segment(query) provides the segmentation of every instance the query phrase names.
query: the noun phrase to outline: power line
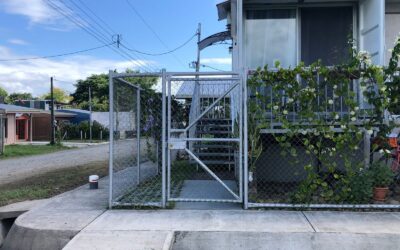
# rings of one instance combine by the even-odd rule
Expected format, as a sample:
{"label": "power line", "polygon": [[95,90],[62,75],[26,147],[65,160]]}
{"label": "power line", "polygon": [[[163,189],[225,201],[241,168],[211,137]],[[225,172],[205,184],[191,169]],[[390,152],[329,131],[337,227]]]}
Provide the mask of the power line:
{"label": "power line", "polygon": [[154,53],[144,52],[134,49],[132,49],[122,44],[120,45],[123,47],[130,51],[131,51],[142,54],[150,56],[160,56],[169,54],[174,52],[184,47],[192,41],[193,39],[197,34],[194,34],[194,35],[189,38],[191,39],[189,39],[181,45],[177,47],[174,49],[164,52],[158,53]]}
{"label": "power line", "polygon": [[217,71],[224,72],[226,72],[226,70],[219,69],[208,65],[202,64],[200,65],[203,67],[213,69]]}
{"label": "power line", "polygon": [[92,10],[91,9],[88,5],[86,5],[84,1],[80,0],[78,0],[86,9],[102,23],[113,33],[116,34],[115,30],[113,30],[113,28],[109,25],[100,17]]}
{"label": "power line", "polygon": [[[49,0],[46,0],[47,4],[53,9],[73,23],[77,26],[100,42],[106,44],[109,42],[107,38],[104,38],[104,34],[95,30],[94,30],[89,27],[87,27],[85,23],[82,23],[82,20],[80,20],[73,16],[67,14],[61,7]],[[134,65],[145,68],[150,69],[145,65],[144,67],[141,62],[141,61],[134,58],[125,52],[124,51],[120,51],[110,46],[107,46],[113,51],[129,61],[131,61]]]}
{"label": "power line", "polygon": [[117,42],[114,42],[100,46],[82,50],[71,52],[64,53],[60,54],[44,56],[32,57],[25,58],[7,59],[0,59],[1,62],[14,61],[23,61],[34,60],[50,58],[60,57],[72,55],[82,53],[99,49],[115,44]]}
{"label": "power line", "polygon": [[[76,13],[76,15],[80,18],[78,19],[72,16],[69,16],[78,21],[82,20],[86,22],[84,23],[79,23],[80,28],[85,28],[90,30],[93,33],[99,37],[104,41],[108,41],[107,35],[103,35],[105,34],[95,26],[91,27],[86,27],[85,23],[89,23],[87,20],[80,15]],[[127,57],[136,65],[144,67],[147,69],[151,69],[148,67],[137,58],[133,57],[129,54],[124,51],[121,51],[114,49],[114,53],[115,52],[121,55],[121,53],[125,55]],[[64,3],[61,3],[67,8],[68,8],[71,13],[75,13],[73,9]],[[90,18],[92,18],[85,12],[84,14]],[[106,30],[100,25],[98,26],[104,30]],[[109,33],[108,32],[109,36],[113,36],[113,35]]]}
{"label": "power line", "polygon": [[[144,18],[136,9],[131,3],[129,0],[126,0],[127,4],[145,25],[154,35],[161,44],[168,50],[170,50],[170,49],[167,44],[166,44],[152,27]],[[174,54],[172,54],[176,61],[182,65],[184,68],[185,66],[185,64]]]}
{"label": "power line", "polygon": [[[79,0],[79,2],[83,5],[83,8],[81,8],[74,0],[68,0],[86,16],[96,24],[102,31],[100,31],[97,29],[100,34],[104,36],[103,31],[107,34],[111,37],[115,36],[116,32],[103,20],[90,9],[86,4]],[[144,60],[146,59],[141,58],[137,55],[135,53],[135,60],[141,61],[140,60],[146,61]],[[140,62],[140,64],[152,70],[154,70],[154,68],[144,64],[145,63]],[[105,27],[97,21],[88,13],[89,12],[96,18],[100,21],[100,22],[104,24]],[[123,50],[122,49],[123,53],[130,55],[128,53]],[[88,12],[82,9],[85,8],[89,11]],[[81,15],[80,18],[85,20]],[[74,10],[67,6],[65,6],[71,9],[72,11]]]}

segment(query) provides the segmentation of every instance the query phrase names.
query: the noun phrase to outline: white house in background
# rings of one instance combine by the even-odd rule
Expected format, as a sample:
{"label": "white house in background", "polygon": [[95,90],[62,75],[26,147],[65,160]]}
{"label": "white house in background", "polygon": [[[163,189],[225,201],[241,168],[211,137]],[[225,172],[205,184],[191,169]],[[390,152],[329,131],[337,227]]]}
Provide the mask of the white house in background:
{"label": "white house in background", "polygon": [[[217,4],[219,20],[226,20],[229,26],[233,42],[232,55],[232,62],[233,72],[242,69],[254,69],[265,66],[267,64],[273,67],[275,61],[280,61],[282,67],[296,66],[301,61],[309,64],[320,59],[326,65],[332,65],[343,62],[348,54],[348,41],[350,36],[355,39],[359,50],[367,51],[372,55],[372,59],[375,64],[384,65],[390,57],[389,49],[393,47],[395,41],[400,31],[400,0],[253,0],[230,0]],[[238,23],[243,25],[243,31],[238,35]],[[239,46],[242,46],[243,53],[239,59]],[[238,2],[243,4],[239,7],[243,12],[238,12]]]}

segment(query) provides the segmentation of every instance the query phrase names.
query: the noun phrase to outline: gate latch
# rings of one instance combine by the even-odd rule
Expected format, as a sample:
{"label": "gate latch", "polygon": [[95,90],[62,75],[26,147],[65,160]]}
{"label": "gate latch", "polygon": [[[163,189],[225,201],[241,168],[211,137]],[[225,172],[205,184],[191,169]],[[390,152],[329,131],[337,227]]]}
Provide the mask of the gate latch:
{"label": "gate latch", "polygon": [[171,149],[182,150],[186,148],[186,142],[185,140],[177,139],[171,139],[169,143],[169,149]]}

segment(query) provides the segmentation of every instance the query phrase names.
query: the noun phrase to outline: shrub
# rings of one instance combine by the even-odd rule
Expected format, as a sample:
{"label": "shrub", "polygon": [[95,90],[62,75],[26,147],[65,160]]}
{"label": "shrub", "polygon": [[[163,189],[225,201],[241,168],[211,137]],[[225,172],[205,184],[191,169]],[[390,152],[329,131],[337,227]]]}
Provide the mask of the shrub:
{"label": "shrub", "polygon": [[393,183],[394,179],[394,174],[392,170],[383,162],[378,162],[373,164],[372,164],[369,170],[373,183],[374,188],[375,187],[387,187],[391,185]]}

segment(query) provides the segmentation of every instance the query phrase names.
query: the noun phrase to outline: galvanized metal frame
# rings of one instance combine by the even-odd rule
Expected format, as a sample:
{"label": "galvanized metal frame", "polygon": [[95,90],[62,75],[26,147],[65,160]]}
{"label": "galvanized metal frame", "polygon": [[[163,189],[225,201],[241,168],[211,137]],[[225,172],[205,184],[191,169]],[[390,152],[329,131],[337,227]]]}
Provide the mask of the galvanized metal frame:
{"label": "galvanized metal frame", "polygon": [[113,116],[114,111],[114,107],[113,103],[114,99],[114,87],[113,83],[114,73],[111,69],[109,72],[109,132],[109,184],[109,209],[112,209],[113,205],[113,157],[114,151],[113,153],[114,132],[114,114]]}
{"label": "galvanized metal frame", "polygon": [[[113,201],[113,179],[114,169],[113,167],[114,163],[113,159],[114,149],[113,145],[114,139],[114,80],[115,80],[128,85],[137,90],[136,95],[137,102],[136,105],[136,115],[137,125],[136,123],[137,131],[136,135],[137,143],[136,161],[137,167],[137,182],[140,183],[140,144],[140,123],[141,105],[140,98],[142,89],[140,86],[133,84],[128,81],[124,80],[124,78],[131,77],[160,77],[165,81],[165,70],[159,73],[116,73],[110,69],[109,74],[109,118],[110,122],[109,127],[110,132],[109,151],[109,210],[114,206],[130,206],[134,205],[145,206],[152,206],[165,207],[166,205],[165,192],[164,192],[166,184],[165,177],[165,150],[162,151],[163,156],[162,163],[162,191],[162,198],[159,203],[152,202],[138,203],[133,204]],[[164,111],[162,120],[163,126],[166,124],[165,113]],[[162,99],[162,110],[165,110],[165,98]],[[163,128],[162,136],[165,140],[165,128]],[[163,95],[165,95],[165,91],[163,91]],[[163,145],[163,149],[165,149],[165,145]],[[163,139],[163,144],[166,142]]]}
{"label": "galvanized metal frame", "polygon": [[[206,114],[225,97],[231,93],[235,88],[238,89],[240,98],[239,102],[241,102],[242,96],[242,88],[241,79],[237,73],[231,72],[199,72],[193,73],[180,72],[176,73],[168,73],[167,82],[167,93],[168,97],[167,114],[167,122],[168,126],[167,131],[167,144],[176,139],[171,137],[171,133],[183,133],[187,134],[188,130],[192,127]],[[184,129],[172,129],[171,124],[172,82],[177,81],[191,80],[196,81],[216,81],[216,77],[212,78],[211,76],[227,76],[227,78],[221,78],[217,80],[228,81],[235,82],[222,94]],[[197,157],[187,148],[184,149],[191,157],[223,187],[233,196],[233,199],[204,199],[200,198],[196,199],[190,198],[177,198],[171,197],[171,151],[168,145],[167,148],[167,193],[166,200],[174,202],[224,202],[243,203],[243,168],[239,167],[240,171],[239,176],[239,194],[237,194],[233,191]],[[179,141],[193,142],[194,141],[221,142],[235,142],[239,144],[239,165],[242,166],[242,135],[243,133],[240,122],[243,118],[242,110],[240,108],[239,113],[239,123],[241,135],[237,138],[179,138]],[[184,76],[190,78],[181,78],[178,76]],[[204,76],[204,78],[199,78],[199,76]]]}

